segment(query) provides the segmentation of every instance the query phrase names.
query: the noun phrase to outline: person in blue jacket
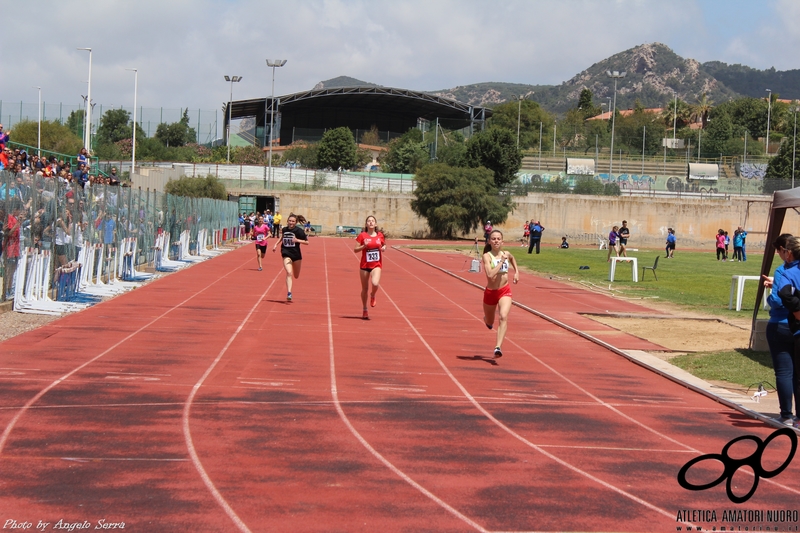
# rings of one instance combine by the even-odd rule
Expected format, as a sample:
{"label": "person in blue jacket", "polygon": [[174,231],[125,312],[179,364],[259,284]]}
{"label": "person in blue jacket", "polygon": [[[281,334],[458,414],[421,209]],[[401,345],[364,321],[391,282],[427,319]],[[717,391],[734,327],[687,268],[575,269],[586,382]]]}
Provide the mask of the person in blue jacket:
{"label": "person in blue jacket", "polygon": [[[789,312],[784,305],[775,287],[782,287],[784,283],[784,273],[787,266],[794,262],[793,252],[786,250],[787,243],[792,234],[781,234],[773,244],[775,249],[782,261],[775,271],[773,277],[763,276],[765,288],[774,288],[767,300],[770,308],[766,334],[775,373],[776,386],[780,409],[780,416],[775,420],[786,425],[794,425],[792,396],[798,379],[797,373],[800,369],[794,365],[793,357],[794,347],[794,339],[788,323]],[[795,413],[800,413],[800,398],[795,395],[794,400]]]}
{"label": "person in blue jacket", "polygon": [[675,232],[673,228],[668,228],[668,234],[666,240],[666,249],[665,247],[666,257],[664,258],[673,258],[676,242]]}

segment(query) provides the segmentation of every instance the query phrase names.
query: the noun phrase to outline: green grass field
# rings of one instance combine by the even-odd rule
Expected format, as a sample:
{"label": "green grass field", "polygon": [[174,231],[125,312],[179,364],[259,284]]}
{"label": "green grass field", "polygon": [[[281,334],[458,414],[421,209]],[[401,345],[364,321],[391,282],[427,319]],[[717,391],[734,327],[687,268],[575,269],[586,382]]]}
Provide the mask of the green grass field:
{"label": "green grass field", "polygon": [[[644,306],[648,306],[648,300],[659,300],[674,304],[683,309],[726,319],[750,319],[754,308],[757,286],[753,280],[746,283],[741,311],[728,310],[732,275],[760,275],[763,253],[748,254],[747,262],[718,262],[714,252],[676,251],[673,259],[665,260],[664,250],[641,250],[627,254],[638,259],[639,283],[632,282],[631,268],[623,263],[618,264],[614,283],[608,282],[609,268],[606,250],[585,247],[555,248],[551,246],[543,247],[540,254],[527,255],[527,249],[515,244],[505,245],[514,255],[520,267],[561,279],[593,285],[605,289],[610,287],[620,295],[629,298],[641,298]],[[767,352],[756,352],[744,349],[730,351],[694,353],[673,358],[670,362],[703,379],[724,381],[747,387],[763,381],[775,383],[770,356]],[[471,242],[447,246],[420,246],[415,248],[452,249],[468,253],[475,248]],[[656,272],[658,281],[649,270],[642,276],[641,266],[653,266],[656,256],[660,256]],[[758,318],[768,318],[767,312],[761,309]],[[780,261],[776,256],[772,266],[773,271]],[[580,266],[589,266],[585,271]]]}
{"label": "green grass field", "polygon": [[[505,248],[513,253],[519,265],[541,274],[547,274],[577,282],[590,283],[606,289],[610,287],[628,298],[659,299],[676,304],[685,309],[725,318],[749,318],[753,311],[757,286],[754,281],[748,281],[745,286],[742,311],[728,310],[732,275],[759,275],[763,254],[748,254],[747,262],[727,262],[717,261],[714,252],[676,251],[674,259],[665,259],[663,250],[641,250],[627,254],[637,258],[640,281],[633,284],[630,265],[618,263],[614,283],[608,282],[609,268],[606,250],[573,247],[566,249],[543,247],[540,254],[528,255],[526,248],[511,244]],[[656,272],[658,281],[649,270],[642,276],[641,266],[652,266],[657,256],[661,256]],[[463,243],[452,248],[468,252],[473,245]],[[579,266],[588,266],[589,270],[580,270]]]}

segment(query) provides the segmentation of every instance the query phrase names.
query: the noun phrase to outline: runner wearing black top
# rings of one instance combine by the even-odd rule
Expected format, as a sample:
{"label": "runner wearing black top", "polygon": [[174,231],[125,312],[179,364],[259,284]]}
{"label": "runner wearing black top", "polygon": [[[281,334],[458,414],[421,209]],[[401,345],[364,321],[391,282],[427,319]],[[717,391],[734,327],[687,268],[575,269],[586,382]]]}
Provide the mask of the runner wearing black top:
{"label": "runner wearing black top", "polygon": [[[301,227],[297,226],[298,218],[302,218],[294,214],[290,214],[282,231],[280,242],[281,246],[281,253],[286,274],[287,300],[292,302],[292,286],[293,278],[299,278],[302,262],[302,255],[299,244],[308,245],[309,243],[307,236]],[[275,252],[279,242],[276,242],[273,248],[273,252]]]}

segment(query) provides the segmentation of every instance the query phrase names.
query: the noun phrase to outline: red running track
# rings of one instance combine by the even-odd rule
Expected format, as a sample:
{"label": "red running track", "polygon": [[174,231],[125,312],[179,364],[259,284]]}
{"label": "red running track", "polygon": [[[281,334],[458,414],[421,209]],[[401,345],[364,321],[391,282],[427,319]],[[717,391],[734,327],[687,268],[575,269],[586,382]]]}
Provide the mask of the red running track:
{"label": "red running track", "polygon": [[[673,531],[682,517],[704,527],[768,525],[764,522],[722,522],[723,510],[796,509],[800,500],[798,460],[773,479],[761,479],[754,496],[742,506],[729,501],[723,483],[706,491],[687,491],[676,482],[679,469],[700,454],[719,453],[731,439],[748,434],[765,439],[775,430],[626,360],[619,355],[521,309],[513,308],[502,360],[489,361],[495,334],[482,326],[481,290],[393,249],[386,253],[382,287],[370,321],[361,321],[360,288],[352,240],[317,238],[306,248],[302,276],[295,282],[293,303],[287,303],[278,256],[270,253],[264,272],[257,272],[251,246],[223,255],[0,344],[0,523],[71,523],[124,522],[126,531]],[[523,274],[514,299],[625,349],[659,349],[651,344],[581,317],[580,312],[645,312],[640,307]],[[761,462],[770,470],[787,458],[789,438],[781,437],[770,445]],[[450,270],[464,269],[463,255],[411,252]],[[752,470],[743,467],[733,477],[733,493],[743,495],[753,484]],[[722,467],[692,470],[694,484],[718,476]],[[731,449],[741,458],[754,452],[751,440]],[[684,510],[714,510],[717,522],[709,514],[679,515]],[[463,274],[480,284],[483,274]],[[781,532],[798,524],[780,522]]]}

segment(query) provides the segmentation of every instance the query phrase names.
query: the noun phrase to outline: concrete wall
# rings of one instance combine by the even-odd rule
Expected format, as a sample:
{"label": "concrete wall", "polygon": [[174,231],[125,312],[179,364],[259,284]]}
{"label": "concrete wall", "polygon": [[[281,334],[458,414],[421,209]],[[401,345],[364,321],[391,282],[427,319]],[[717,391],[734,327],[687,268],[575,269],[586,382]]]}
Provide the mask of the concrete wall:
{"label": "concrete wall", "polygon": [[[630,247],[660,248],[664,245],[667,227],[675,228],[679,248],[715,249],[714,237],[718,229],[726,229],[731,235],[739,224],[748,231],[747,248],[753,250],[763,247],[770,205],[770,197],[735,197],[728,199],[622,197],[591,196],[567,194],[531,194],[525,197],[515,197],[516,207],[505,224],[498,226],[505,232],[507,242],[522,237],[522,226],[526,220],[538,219],[545,227],[543,242],[559,243],[562,235],[568,235],[570,241],[576,244],[597,242],[597,235],[607,235],[613,225],[619,225],[625,218],[631,230]],[[336,226],[361,226],[368,215],[375,215],[390,237],[426,236],[428,226],[412,212],[410,206],[411,194],[367,193],[347,191],[274,191],[269,195],[280,198],[281,213],[285,216],[291,212],[302,214],[314,224],[322,224],[324,234],[334,233]],[[800,235],[800,215],[789,211],[784,224],[784,231]]]}

